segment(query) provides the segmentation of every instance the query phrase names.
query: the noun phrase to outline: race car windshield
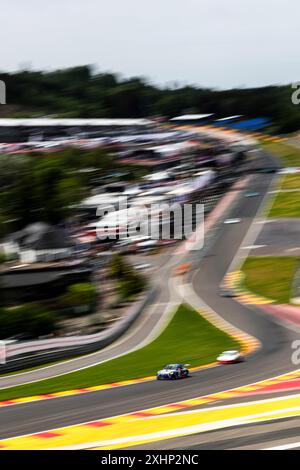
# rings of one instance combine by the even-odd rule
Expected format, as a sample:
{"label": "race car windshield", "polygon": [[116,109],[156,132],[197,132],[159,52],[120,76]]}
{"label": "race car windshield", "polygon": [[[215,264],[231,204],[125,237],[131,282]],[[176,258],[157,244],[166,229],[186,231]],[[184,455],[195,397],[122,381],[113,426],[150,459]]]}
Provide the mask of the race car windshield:
{"label": "race car windshield", "polygon": [[165,369],[169,369],[173,370],[177,369],[178,365],[174,364],[168,364],[170,365],[166,365],[165,368]]}

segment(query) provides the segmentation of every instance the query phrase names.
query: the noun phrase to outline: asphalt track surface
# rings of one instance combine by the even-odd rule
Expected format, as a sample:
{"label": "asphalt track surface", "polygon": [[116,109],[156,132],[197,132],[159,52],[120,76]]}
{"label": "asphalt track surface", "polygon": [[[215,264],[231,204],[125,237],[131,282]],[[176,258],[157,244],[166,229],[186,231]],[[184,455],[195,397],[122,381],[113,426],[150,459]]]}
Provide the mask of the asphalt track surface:
{"label": "asphalt track surface", "polygon": [[191,450],[249,450],[258,449],[262,450],[276,448],[279,446],[286,446],[293,445],[294,450],[300,450],[300,417],[294,418],[237,426],[223,430],[211,431],[204,433],[196,434],[183,437],[165,440],[140,446],[128,447],[127,450],[137,450],[141,449],[146,450],[158,450],[162,449],[167,450],[173,449],[190,451]]}
{"label": "asphalt track surface", "polygon": [[[263,313],[258,309],[240,304],[232,299],[219,296],[219,285],[237,252],[256,215],[273,176],[272,174],[257,174],[252,177],[248,190],[261,193],[258,197],[247,198],[241,197],[232,210],[230,217],[241,218],[240,224],[224,225],[203,258],[194,252],[195,267],[192,276],[193,287],[199,297],[229,322],[260,340],[263,346],[239,365],[219,366],[193,373],[192,377],[184,381],[153,381],[112,389],[4,407],[0,411],[0,439],[24,434],[43,431],[57,427],[103,418],[204,395],[251,383],[290,371],[298,367],[291,362],[292,340],[300,338],[295,332],[274,321],[272,317]],[[157,303],[157,309],[164,309],[170,295],[166,283],[160,293]],[[188,448],[189,438],[182,438]]]}
{"label": "asphalt track surface", "polygon": [[264,225],[262,230],[256,241],[256,247],[251,250],[250,255],[253,256],[300,256],[300,220],[297,218],[280,218],[276,219],[271,219]]}

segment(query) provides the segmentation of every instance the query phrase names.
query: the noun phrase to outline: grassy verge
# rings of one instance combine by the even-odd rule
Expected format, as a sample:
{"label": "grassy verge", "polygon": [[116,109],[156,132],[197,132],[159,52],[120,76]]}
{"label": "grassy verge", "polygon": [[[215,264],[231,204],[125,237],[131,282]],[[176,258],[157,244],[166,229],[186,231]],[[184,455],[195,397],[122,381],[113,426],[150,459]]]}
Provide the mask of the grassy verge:
{"label": "grassy verge", "polygon": [[251,257],[246,259],[242,269],[245,276],[245,280],[244,282],[247,289],[257,294],[274,300],[278,303],[289,303],[291,294],[291,287],[298,264],[300,260],[296,257]]}
{"label": "grassy verge", "polygon": [[285,190],[300,190],[300,174],[290,174],[292,175],[288,175],[284,176],[281,184],[280,189]]}
{"label": "grassy verge", "polygon": [[207,364],[215,360],[220,351],[239,347],[238,343],[225,333],[216,328],[193,309],[185,305],[180,305],[173,318],[161,335],[152,342],[141,349],[102,364],[58,377],[34,383],[6,389],[0,391],[0,400],[10,399],[66,390],[81,388],[129,379],[139,378],[155,374],[164,364],[177,362],[190,363],[193,367]]}
{"label": "grassy verge", "polygon": [[268,215],[269,218],[286,217],[300,217],[300,194],[297,192],[289,192],[285,193],[280,191],[276,197],[270,211]]}
{"label": "grassy verge", "polygon": [[291,167],[300,167],[300,151],[297,147],[286,144],[280,143],[265,143],[264,145],[266,149],[279,158],[284,166]]}

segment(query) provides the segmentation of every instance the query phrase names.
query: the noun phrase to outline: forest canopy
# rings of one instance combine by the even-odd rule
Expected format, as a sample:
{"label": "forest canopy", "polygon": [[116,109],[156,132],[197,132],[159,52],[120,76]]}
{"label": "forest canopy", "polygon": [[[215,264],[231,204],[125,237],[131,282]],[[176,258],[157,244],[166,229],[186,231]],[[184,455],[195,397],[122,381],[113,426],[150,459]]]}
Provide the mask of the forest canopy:
{"label": "forest canopy", "polygon": [[291,132],[299,129],[300,117],[300,105],[294,105],[291,100],[291,96],[294,91],[290,85],[274,85],[257,88],[238,88],[227,90],[220,90],[205,88],[195,85],[179,85],[159,87],[152,84],[142,77],[123,78],[117,74],[111,73],[94,73],[91,66],[87,65],[47,72],[26,70],[13,73],[0,73],[0,79],[6,83],[7,105],[0,106],[0,117],[37,117],[44,116],[94,118],[152,117],[157,116],[172,117],[176,115],[189,112],[196,113],[215,113],[216,117],[240,114],[250,117],[269,117],[273,123],[273,131],[281,133]]}

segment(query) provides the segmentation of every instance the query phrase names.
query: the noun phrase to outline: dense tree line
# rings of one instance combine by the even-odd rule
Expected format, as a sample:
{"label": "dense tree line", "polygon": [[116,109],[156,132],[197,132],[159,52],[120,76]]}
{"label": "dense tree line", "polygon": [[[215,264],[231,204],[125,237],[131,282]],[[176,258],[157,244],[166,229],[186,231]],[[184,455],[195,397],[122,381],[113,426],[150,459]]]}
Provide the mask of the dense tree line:
{"label": "dense tree line", "polygon": [[115,178],[136,181],[148,172],[144,167],[139,167],[132,165],[123,165],[122,169],[110,149],[100,148],[89,150],[84,150],[77,148],[69,148],[59,152],[10,155],[0,154],[0,239],[13,231],[18,230],[31,223],[41,221],[53,224],[58,224],[76,212],[75,207],[83,198],[89,196],[92,188],[101,187],[104,183],[103,177],[107,181],[114,181],[113,173],[117,171],[118,176]]}
{"label": "dense tree line", "polygon": [[[62,152],[50,154],[0,155],[0,238],[13,230],[19,229],[30,223],[41,221],[54,224],[61,222],[72,213],[72,209],[83,197],[88,195],[91,184],[91,178],[101,177],[115,165],[112,156],[106,150],[100,149],[85,152],[75,148],[71,148]],[[92,173],[80,171],[92,167],[96,169]]]}
{"label": "dense tree line", "polygon": [[292,89],[290,85],[282,86],[269,86],[257,88],[245,88],[225,90],[206,89],[195,86],[158,87],[150,84],[143,78],[136,77],[127,79],[123,79],[116,74],[108,73],[95,74],[90,66],[81,66],[50,72],[24,71],[9,74],[1,73],[0,78],[6,82],[8,106],[1,106],[2,117],[6,113],[13,117],[52,115],[63,117],[127,117],[162,116],[171,117],[184,112],[214,113],[218,116],[241,114],[251,117],[263,116],[271,118],[274,124],[273,128],[274,132],[289,132],[299,129],[300,117],[300,106],[293,105],[291,99]]}

